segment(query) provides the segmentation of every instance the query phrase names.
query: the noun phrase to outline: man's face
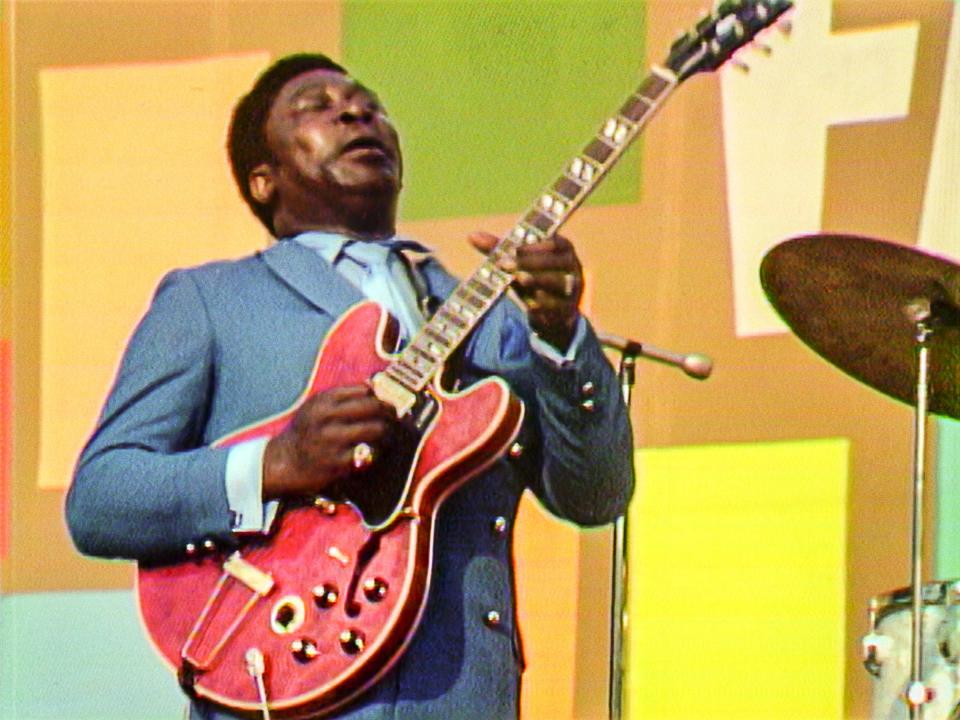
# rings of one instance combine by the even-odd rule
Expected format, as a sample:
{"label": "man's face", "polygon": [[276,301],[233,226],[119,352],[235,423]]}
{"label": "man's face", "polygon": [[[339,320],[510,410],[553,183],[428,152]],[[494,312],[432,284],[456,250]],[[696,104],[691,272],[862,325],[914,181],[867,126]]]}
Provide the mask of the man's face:
{"label": "man's face", "polygon": [[313,70],[293,78],[285,84],[274,101],[266,125],[266,139],[273,153],[277,198],[279,202],[295,206],[311,198],[335,200],[344,193],[381,195],[385,193],[396,195],[401,186],[402,165],[397,134],[375,94],[346,75],[328,70]]}

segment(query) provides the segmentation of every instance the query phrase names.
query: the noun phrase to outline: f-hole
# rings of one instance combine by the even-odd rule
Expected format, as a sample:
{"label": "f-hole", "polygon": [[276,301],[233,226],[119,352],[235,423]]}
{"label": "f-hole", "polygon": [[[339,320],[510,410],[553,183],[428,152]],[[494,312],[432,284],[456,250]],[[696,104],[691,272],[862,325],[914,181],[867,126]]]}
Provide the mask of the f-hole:
{"label": "f-hole", "polygon": [[357,617],[362,609],[361,604],[356,600],[356,596],[362,574],[367,566],[380,549],[380,532],[374,532],[358,551],[357,558],[347,592],[345,606],[345,612],[350,617]]}

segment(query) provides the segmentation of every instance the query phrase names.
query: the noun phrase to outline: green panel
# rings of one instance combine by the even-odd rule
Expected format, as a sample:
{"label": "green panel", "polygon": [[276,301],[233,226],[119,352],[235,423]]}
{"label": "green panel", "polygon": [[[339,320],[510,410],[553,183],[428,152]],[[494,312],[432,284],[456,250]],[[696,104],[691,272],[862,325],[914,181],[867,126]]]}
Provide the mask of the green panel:
{"label": "green panel", "polygon": [[[408,220],[519,212],[526,208],[598,131],[604,119],[617,110],[644,74],[645,3],[604,0],[488,0],[443,2],[439,0],[345,0],[343,20],[343,54],[345,64],[354,75],[377,91],[401,132],[406,164],[401,216]],[[633,202],[639,197],[640,165],[635,147],[626,155],[591,201],[605,204]]]}
{"label": "green panel", "polygon": [[935,571],[937,578],[942,579],[960,578],[960,423],[947,419],[939,419],[937,425],[937,466],[936,470],[937,486],[937,517]]}
{"label": "green panel", "polygon": [[182,717],[186,702],[173,676],[160,662],[142,632],[132,594],[128,591],[10,595],[0,598],[0,717],[18,720],[175,720]]}

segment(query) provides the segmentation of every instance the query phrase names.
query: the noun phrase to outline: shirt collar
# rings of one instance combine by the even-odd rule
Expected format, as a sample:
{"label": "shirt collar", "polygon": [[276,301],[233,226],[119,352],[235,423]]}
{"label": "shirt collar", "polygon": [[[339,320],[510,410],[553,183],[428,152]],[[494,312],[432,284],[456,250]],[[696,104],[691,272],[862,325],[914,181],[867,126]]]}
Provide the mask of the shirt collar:
{"label": "shirt collar", "polygon": [[[339,259],[345,245],[355,241],[354,238],[341,234],[318,231],[307,231],[291,237],[288,239],[314,250],[325,260],[332,265]],[[412,250],[419,253],[432,254],[431,250],[417,241],[401,236],[395,236],[382,240],[366,241],[388,246],[400,250]]]}

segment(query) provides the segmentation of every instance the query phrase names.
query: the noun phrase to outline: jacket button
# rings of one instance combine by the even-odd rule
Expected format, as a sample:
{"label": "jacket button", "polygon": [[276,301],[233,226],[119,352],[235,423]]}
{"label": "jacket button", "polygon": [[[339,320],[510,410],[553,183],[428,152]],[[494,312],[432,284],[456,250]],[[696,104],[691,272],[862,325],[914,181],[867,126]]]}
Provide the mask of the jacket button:
{"label": "jacket button", "polygon": [[488,627],[492,628],[496,627],[500,625],[501,619],[500,613],[494,610],[491,610],[486,613],[484,617],[484,622]]}
{"label": "jacket button", "polygon": [[595,393],[595,386],[593,382],[589,381],[582,385],[581,390],[581,394],[585,397],[592,397]]}
{"label": "jacket button", "polygon": [[580,403],[580,407],[584,412],[591,413],[595,411],[595,402],[592,398],[588,398]]}
{"label": "jacket button", "polygon": [[520,458],[524,451],[524,446],[518,442],[514,442],[510,447],[508,453],[510,458],[515,459]]}
{"label": "jacket button", "polygon": [[196,555],[197,551],[197,547],[196,547],[195,543],[191,542],[186,544],[185,551],[188,556],[192,556]]}
{"label": "jacket button", "polygon": [[207,538],[203,542],[203,546],[204,550],[208,552],[212,552],[216,550],[216,545],[212,539]]}
{"label": "jacket button", "polygon": [[504,535],[507,530],[507,519],[503,516],[497,516],[493,521],[492,526],[494,533],[498,535]]}

